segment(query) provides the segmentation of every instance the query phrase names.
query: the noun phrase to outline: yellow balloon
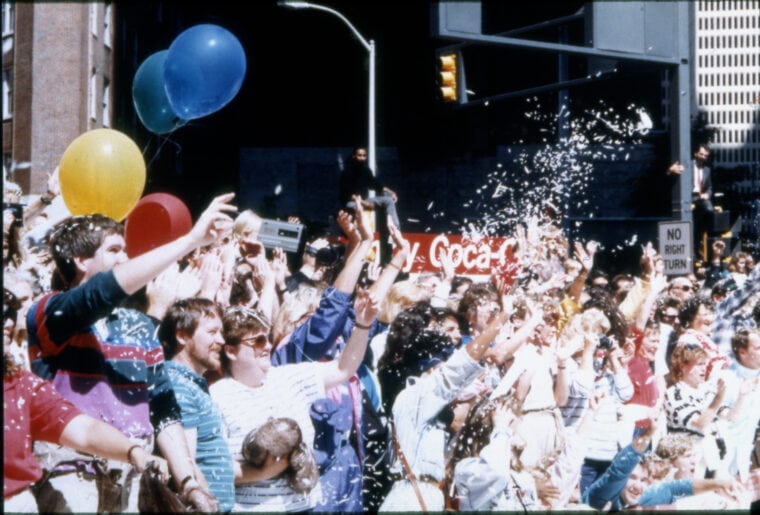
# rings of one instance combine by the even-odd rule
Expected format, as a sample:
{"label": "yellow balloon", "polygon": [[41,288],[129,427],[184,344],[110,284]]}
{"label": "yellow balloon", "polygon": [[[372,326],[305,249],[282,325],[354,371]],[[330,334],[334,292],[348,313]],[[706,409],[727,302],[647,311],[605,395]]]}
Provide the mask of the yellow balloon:
{"label": "yellow balloon", "polygon": [[116,130],[102,128],[89,131],[76,138],[69,146],[64,153],[59,166],[59,180],[62,197],[71,215],[103,214],[117,221],[122,221],[142,197],[146,178],[146,168],[144,159],[137,145],[126,135]]}

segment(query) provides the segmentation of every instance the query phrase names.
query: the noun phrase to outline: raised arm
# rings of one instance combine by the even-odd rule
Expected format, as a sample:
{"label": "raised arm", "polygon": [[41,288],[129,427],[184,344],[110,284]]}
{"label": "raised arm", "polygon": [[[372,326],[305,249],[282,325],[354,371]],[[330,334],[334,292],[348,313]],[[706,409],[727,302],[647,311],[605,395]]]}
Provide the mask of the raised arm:
{"label": "raised arm", "polygon": [[186,235],[116,266],[113,271],[116,281],[125,292],[130,295],[136,292],[166,268],[196,248],[209,244],[226,235],[231,230],[233,219],[227,214],[236,212],[237,208],[229,203],[234,197],[234,193],[228,193],[215,198],[199,218],[192,230]]}
{"label": "raised arm", "polygon": [[471,341],[467,344],[466,349],[469,356],[475,361],[479,361],[483,358],[491,343],[499,333],[511,314],[511,311],[502,310],[491,318],[485,329]]}
{"label": "raised arm", "polygon": [[399,229],[394,226],[389,226],[389,232],[396,246],[396,251],[391,260],[383,269],[378,278],[372,285],[369,290],[380,302],[384,299],[400,272],[404,266],[410,250],[409,242],[403,236]]}
{"label": "raised arm", "polygon": [[576,259],[580,262],[582,267],[571,286],[568,292],[568,297],[573,300],[576,304],[580,304],[581,295],[585,286],[585,282],[588,275],[594,264],[594,257],[598,247],[597,242],[589,241],[585,247],[579,242],[574,242]]}
{"label": "raised arm", "polygon": [[379,309],[378,301],[367,290],[358,290],[355,303],[356,322],[347,343],[338,360],[330,361],[327,365],[324,376],[324,385],[326,390],[345,382],[356,372],[364,357],[367,346],[370,326],[376,316]]}
{"label": "raised arm", "polygon": [[[343,268],[336,279],[334,285],[336,289],[345,293],[352,294],[360,276],[363,264],[372,242],[373,236],[369,226],[369,221],[361,207],[361,197],[354,194],[354,201],[355,205],[354,218],[355,229],[358,233],[359,239],[353,248],[346,249],[349,251]],[[346,224],[344,230],[349,236],[354,230],[349,223],[348,225],[347,218],[349,216],[342,211],[339,215],[339,221],[342,227]]]}

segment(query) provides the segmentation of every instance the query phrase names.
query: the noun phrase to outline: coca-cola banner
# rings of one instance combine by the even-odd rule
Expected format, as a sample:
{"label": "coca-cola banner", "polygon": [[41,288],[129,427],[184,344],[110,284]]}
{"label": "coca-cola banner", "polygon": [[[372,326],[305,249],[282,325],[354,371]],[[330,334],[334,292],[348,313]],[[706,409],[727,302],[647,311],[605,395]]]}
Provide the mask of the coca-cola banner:
{"label": "coca-cola banner", "polygon": [[[448,254],[454,266],[456,275],[490,275],[493,269],[505,265],[507,246],[514,243],[514,239],[501,237],[483,237],[477,240],[459,235],[414,233],[404,233],[403,236],[410,242],[411,250],[403,271],[410,273],[416,273],[440,271],[441,267],[439,256],[442,251]],[[370,253],[371,257],[377,258],[378,241],[376,240]]]}

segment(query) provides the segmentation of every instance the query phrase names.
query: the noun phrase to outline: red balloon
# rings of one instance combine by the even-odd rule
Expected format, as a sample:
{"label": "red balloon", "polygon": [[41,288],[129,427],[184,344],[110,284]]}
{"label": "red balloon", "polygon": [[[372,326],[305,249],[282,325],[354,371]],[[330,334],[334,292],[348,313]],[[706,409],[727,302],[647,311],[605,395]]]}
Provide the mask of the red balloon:
{"label": "red balloon", "polygon": [[162,193],[153,193],[143,197],[128,215],[125,222],[125,235],[127,255],[133,258],[173,240],[188,233],[192,227],[192,219],[190,211],[180,199],[170,194]]}

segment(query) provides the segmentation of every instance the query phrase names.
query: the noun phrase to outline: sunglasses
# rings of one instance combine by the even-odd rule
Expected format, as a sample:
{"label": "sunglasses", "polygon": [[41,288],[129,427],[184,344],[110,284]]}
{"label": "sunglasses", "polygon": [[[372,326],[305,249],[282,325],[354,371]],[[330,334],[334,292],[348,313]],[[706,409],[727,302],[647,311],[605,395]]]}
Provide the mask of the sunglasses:
{"label": "sunglasses", "polygon": [[662,314],[660,317],[663,321],[671,323],[675,322],[677,318],[677,315],[670,315]]}
{"label": "sunglasses", "polygon": [[672,288],[675,289],[679,289],[685,292],[687,292],[692,291],[693,287],[694,286],[688,285],[683,285],[679,286],[677,285],[673,285]]}
{"label": "sunglasses", "polygon": [[265,349],[269,343],[269,339],[267,333],[260,333],[253,336],[248,337],[240,340],[239,344],[241,344],[252,348],[255,350],[260,351]]}

